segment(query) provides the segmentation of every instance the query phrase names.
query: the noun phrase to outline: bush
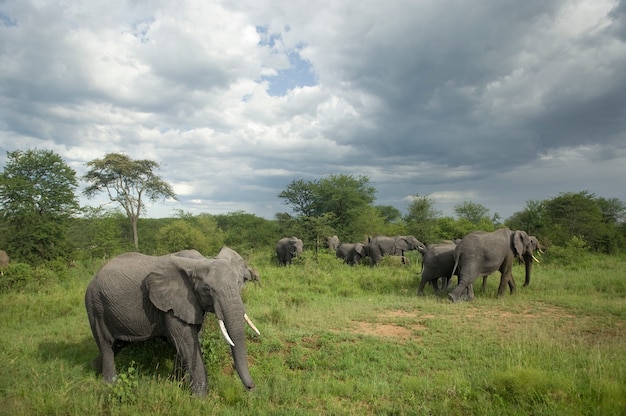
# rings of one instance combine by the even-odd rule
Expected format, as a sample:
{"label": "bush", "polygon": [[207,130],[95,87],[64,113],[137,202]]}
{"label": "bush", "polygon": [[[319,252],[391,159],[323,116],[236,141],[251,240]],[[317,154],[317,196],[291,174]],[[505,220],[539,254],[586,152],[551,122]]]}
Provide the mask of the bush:
{"label": "bush", "polygon": [[14,291],[20,291],[25,289],[33,283],[34,279],[32,268],[28,264],[20,263],[10,263],[5,269],[3,273],[0,277],[0,293],[6,293]]}

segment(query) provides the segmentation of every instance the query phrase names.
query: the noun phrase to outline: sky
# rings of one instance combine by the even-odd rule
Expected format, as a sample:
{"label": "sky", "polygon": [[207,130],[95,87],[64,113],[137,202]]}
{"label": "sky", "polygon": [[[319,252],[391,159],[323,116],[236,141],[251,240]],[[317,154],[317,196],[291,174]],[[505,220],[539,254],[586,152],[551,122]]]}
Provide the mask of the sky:
{"label": "sky", "polygon": [[[242,211],[272,220],[276,213],[292,211],[277,195],[296,179],[315,180],[332,175],[366,176],[377,190],[375,205],[392,205],[404,214],[415,195],[428,197],[442,216],[455,216],[454,207],[465,202],[479,203],[504,220],[525,208],[528,202],[554,198],[561,193],[589,191],[599,197],[626,200],[626,1],[610,0],[341,0],[252,0],[230,1],[198,0],[165,1],[153,0],[0,0],[0,169],[6,165],[8,151],[46,148],[58,154],[81,176],[87,172],[86,163],[113,152],[160,163],[157,174],[171,184],[178,198],[148,205],[146,217],[174,217],[178,212],[220,214]],[[104,198],[81,199],[81,203],[95,206],[106,202]],[[81,180],[77,194],[87,186]]]}

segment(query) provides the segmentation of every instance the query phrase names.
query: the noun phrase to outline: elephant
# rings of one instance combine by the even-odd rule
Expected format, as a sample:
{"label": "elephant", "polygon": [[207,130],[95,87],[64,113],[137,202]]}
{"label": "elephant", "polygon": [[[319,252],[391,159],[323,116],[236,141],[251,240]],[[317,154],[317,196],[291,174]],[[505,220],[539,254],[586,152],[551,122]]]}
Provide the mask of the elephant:
{"label": "elephant", "polygon": [[[234,250],[226,246],[223,246],[214,258],[222,258],[230,261],[234,268],[239,271],[242,279],[240,282],[242,286],[249,281],[253,281],[261,287],[260,276],[257,270],[249,267],[241,255]],[[205,258],[198,250],[189,249],[187,250],[183,250],[171,254],[175,256],[199,259]]]}
{"label": "elephant", "polygon": [[[421,251],[422,257],[422,276],[418,290],[418,295],[423,295],[424,288],[429,282],[433,287],[436,293],[441,293],[446,292],[450,281],[453,276],[452,271],[454,267],[454,253],[456,246],[461,239],[455,240],[447,240],[437,243],[427,245],[425,250]],[[483,294],[485,290],[487,276],[483,276]],[[438,281],[440,277],[442,281],[442,285],[440,289]],[[473,291],[473,284],[468,291]],[[457,276],[459,272],[454,272]]]}
{"label": "elephant", "polygon": [[437,280],[441,277],[443,281],[441,290],[446,290],[448,284],[448,280],[451,278],[454,266],[454,256],[456,244],[452,243],[438,243],[436,244],[429,244],[422,253],[422,274],[417,293],[420,295],[424,295],[424,287],[428,282],[432,285],[436,293],[440,291]]}
{"label": "elephant", "polygon": [[337,248],[336,253],[336,257],[344,260],[344,263],[352,265],[358,265],[363,257],[367,257],[367,246],[361,243],[341,243]]}
{"label": "elephant", "polygon": [[327,248],[332,251],[336,251],[340,243],[340,241],[337,235],[333,235],[335,236],[329,236],[325,237],[325,243]]}
{"label": "elephant", "polygon": [[368,246],[370,261],[370,266],[374,266],[378,264],[383,256],[388,255],[400,255],[404,256],[404,251],[415,250],[421,251],[426,249],[425,245],[418,240],[413,236],[395,236],[391,237],[385,236],[377,236],[369,241]]}
{"label": "elephant", "polygon": [[[529,285],[532,271],[533,261],[538,261],[534,255],[534,251],[541,251],[543,247],[535,236],[530,236],[524,231],[518,230],[514,231],[507,228],[503,228],[492,232],[473,232],[464,237],[455,248],[453,270],[450,276],[458,272],[459,284],[447,296],[453,302],[459,302],[461,294],[471,285],[478,276],[487,276],[497,271],[501,273],[500,284],[498,290],[498,296],[502,296],[508,284],[511,294],[515,293],[516,285],[512,273],[513,260],[516,258],[525,264],[525,280],[524,287]],[[472,291],[468,299],[473,297]]]}
{"label": "elephant", "polygon": [[303,241],[296,237],[285,237],[280,239],[277,243],[276,248],[276,252],[279,264],[279,265],[284,266],[291,264],[293,258],[301,255],[303,251]]}
{"label": "elephant", "polygon": [[188,374],[192,393],[197,396],[205,396],[208,388],[207,373],[204,364],[198,335],[201,329],[206,311],[216,315],[222,334],[231,347],[231,352],[237,372],[244,386],[249,390],[255,387],[248,368],[244,322],[251,322],[247,316],[240,292],[243,284],[240,272],[226,259],[189,258],[176,255],[150,256],[138,253],[125,253],[112,259],[99,270],[88,285],[85,295],[85,305],[90,326],[100,354],[91,362],[98,373],[102,373],[105,382],[114,382],[117,378],[114,357],[126,345],[155,338],[168,338],[174,345],[183,368]]}

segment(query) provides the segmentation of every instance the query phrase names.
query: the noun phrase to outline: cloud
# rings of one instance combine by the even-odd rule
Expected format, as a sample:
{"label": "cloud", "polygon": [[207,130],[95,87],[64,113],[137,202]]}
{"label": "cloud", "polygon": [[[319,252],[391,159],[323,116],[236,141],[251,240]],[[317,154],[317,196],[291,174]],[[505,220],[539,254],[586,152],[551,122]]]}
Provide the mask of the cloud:
{"label": "cloud", "polygon": [[244,1],[233,3],[192,0],[177,3],[93,0],[87,4],[72,0],[54,6],[28,0],[4,4],[0,18],[0,162],[7,151],[37,147],[56,150],[81,175],[86,163],[109,152],[122,152],[136,159],[148,158],[162,164],[161,176],[174,186],[180,200],[149,206],[151,216],[172,215],[172,210],[219,213],[244,210],[268,218],[288,209],[276,195],[294,179],[315,179],[334,173],[369,176],[378,191],[376,203],[405,209],[411,195],[430,195],[444,214],[453,215],[454,205],[470,200],[506,217],[523,208],[526,200],[548,198],[563,192],[585,190],[626,201],[626,191],[615,179],[626,175],[626,24],[624,4],[616,0],[486,1],[463,6],[452,0],[432,2],[398,1],[384,4],[374,1]]}

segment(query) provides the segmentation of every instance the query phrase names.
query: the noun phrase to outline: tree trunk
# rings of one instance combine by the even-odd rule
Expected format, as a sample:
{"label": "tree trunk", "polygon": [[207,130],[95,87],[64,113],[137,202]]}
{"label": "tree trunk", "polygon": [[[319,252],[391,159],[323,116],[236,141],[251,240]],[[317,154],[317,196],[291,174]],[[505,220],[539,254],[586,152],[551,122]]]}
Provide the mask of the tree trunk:
{"label": "tree trunk", "polygon": [[134,247],[136,251],[139,251],[138,244],[138,232],[137,228],[138,218],[136,217],[131,217],[131,224],[132,228],[133,236]]}

